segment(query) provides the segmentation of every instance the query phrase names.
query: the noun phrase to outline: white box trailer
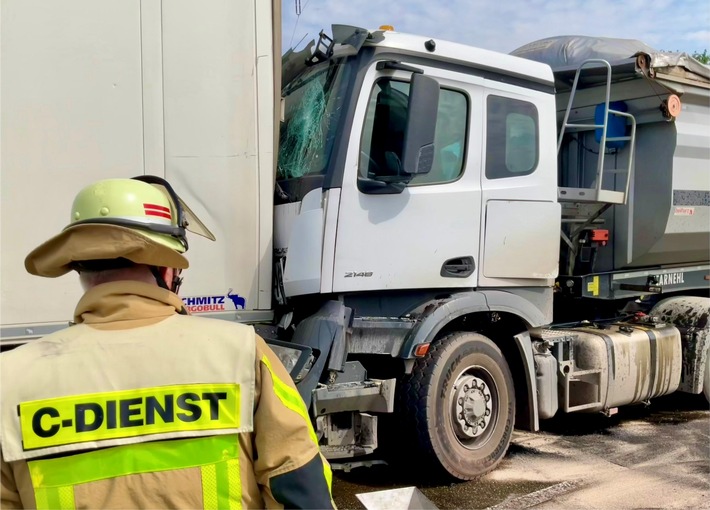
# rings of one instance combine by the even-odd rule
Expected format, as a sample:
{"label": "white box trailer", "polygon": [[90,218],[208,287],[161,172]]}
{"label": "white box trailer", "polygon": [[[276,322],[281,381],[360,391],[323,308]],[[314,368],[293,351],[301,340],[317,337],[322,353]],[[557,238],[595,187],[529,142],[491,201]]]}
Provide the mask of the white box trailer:
{"label": "white box trailer", "polygon": [[65,327],[82,292],[77,279],[68,277],[51,280],[32,277],[24,271],[23,259],[30,250],[68,225],[72,197],[84,186],[99,179],[151,174],[165,177],[218,238],[218,247],[197,235],[190,239],[191,268],[187,273],[183,293],[187,307],[245,321],[270,319],[274,145],[275,80],[280,74],[279,39],[280,15],[270,2],[254,0],[213,0],[204,3],[185,0],[127,2],[122,0],[66,0],[59,2],[35,0],[3,0],[0,10],[2,80],[0,92],[1,126],[1,309],[3,342],[37,336]]}

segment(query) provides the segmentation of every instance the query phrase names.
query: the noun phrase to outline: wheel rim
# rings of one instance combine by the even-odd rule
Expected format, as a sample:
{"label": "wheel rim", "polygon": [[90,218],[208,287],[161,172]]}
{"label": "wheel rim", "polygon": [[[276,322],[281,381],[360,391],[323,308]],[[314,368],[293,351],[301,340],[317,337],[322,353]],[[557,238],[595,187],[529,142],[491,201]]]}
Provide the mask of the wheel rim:
{"label": "wheel rim", "polygon": [[495,428],[499,411],[497,387],[491,374],[485,368],[478,366],[471,366],[462,371],[456,379],[450,394],[450,414],[451,424],[455,437],[462,446],[469,449],[478,449],[487,442]]}

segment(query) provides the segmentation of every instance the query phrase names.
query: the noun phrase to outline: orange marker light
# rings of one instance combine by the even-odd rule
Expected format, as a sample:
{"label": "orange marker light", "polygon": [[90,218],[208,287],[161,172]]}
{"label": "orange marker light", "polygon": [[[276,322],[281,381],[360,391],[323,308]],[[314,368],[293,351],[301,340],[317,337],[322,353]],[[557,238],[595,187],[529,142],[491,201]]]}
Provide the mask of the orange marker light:
{"label": "orange marker light", "polygon": [[393,31],[395,30],[393,26],[391,25],[382,25],[378,28],[381,30],[388,31]]}
{"label": "orange marker light", "polygon": [[430,345],[431,344],[427,343],[425,344],[421,344],[416,347],[414,352],[415,356],[420,357],[422,357],[426,355],[429,349]]}

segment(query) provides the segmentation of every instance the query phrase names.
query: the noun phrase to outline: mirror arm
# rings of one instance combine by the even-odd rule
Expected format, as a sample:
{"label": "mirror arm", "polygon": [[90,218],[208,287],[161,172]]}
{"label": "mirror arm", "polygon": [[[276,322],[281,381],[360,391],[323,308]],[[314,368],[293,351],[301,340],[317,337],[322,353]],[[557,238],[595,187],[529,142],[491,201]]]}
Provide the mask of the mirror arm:
{"label": "mirror arm", "polygon": [[393,182],[386,182],[358,176],[357,181],[358,189],[365,194],[399,194],[403,192],[406,186],[406,182],[399,181]]}
{"label": "mirror arm", "polygon": [[376,70],[380,71],[383,70],[399,70],[416,74],[423,74],[423,70],[419,68],[402,63],[398,61],[379,61],[376,66]]}

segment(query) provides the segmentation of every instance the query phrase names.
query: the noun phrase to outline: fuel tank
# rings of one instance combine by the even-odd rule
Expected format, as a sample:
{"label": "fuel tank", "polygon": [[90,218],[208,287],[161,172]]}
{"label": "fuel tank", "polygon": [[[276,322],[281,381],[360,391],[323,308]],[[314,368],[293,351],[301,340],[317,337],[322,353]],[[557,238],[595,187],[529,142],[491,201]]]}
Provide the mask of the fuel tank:
{"label": "fuel tank", "polygon": [[615,407],[644,401],[648,399],[672,393],[677,390],[681,379],[682,357],[680,331],[671,325],[643,326],[623,323],[613,325],[606,329],[592,328],[575,328],[569,331],[576,336],[571,339],[574,355],[574,364],[567,376],[570,410],[600,411]]}

